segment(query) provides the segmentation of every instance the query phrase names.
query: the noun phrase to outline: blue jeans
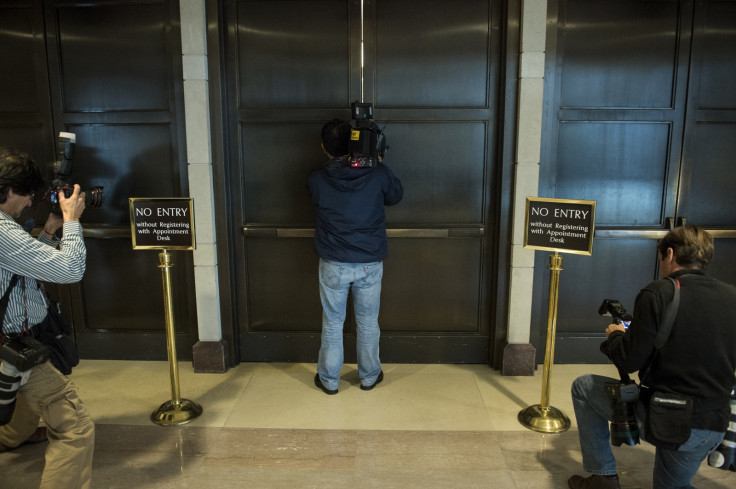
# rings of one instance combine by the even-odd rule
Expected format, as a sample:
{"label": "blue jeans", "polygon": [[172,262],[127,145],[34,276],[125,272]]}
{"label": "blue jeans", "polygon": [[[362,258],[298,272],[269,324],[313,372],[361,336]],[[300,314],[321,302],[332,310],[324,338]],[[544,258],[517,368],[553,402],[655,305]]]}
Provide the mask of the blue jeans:
{"label": "blue jeans", "polygon": [[348,295],[351,290],[357,328],[357,355],[358,373],[362,385],[369,386],[375,382],[381,371],[379,355],[379,345],[380,331],[378,322],[383,262],[365,263],[348,263],[334,262],[320,259],[319,269],[320,296],[323,309],[321,342],[317,370],[324,386],[329,389],[333,390],[338,388],[339,375],[344,362],[343,339],[343,329],[346,313]]}
{"label": "blue jeans", "polygon": [[[584,375],[576,379],[572,385],[572,399],[579,431],[584,470],[589,473],[601,475],[613,475],[617,473],[615,459],[612,452],[610,441],[609,422],[611,418],[611,403],[602,386],[607,382],[616,382],[620,380],[596,375]],[[655,465],[653,473],[653,489],[692,488],[690,482],[708,453],[719,445],[726,433],[697,429],[692,429],[690,439],[676,450],[656,448]],[[644,438],[644,409],[642,403],[637,403],[637,418],[640,435]]]}

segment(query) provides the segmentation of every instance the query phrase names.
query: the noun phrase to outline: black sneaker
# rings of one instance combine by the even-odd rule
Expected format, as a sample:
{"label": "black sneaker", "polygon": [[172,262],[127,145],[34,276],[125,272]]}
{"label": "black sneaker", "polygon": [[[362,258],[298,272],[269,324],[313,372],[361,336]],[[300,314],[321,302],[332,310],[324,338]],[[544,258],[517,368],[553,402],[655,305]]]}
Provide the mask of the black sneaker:
{"label": "black sneaker", "polygon": [[360,385],[361,390],[367,391],[371,390],[383,380],[384,376],[383,372],[381,371],[378,376],[375,382],[371,385],[370,386]]}
{"label": "black sneaker", "polygon": [[334,395],[338,393],[338,389],[336,389],[332,390],[325,387],[320,378],[318,373],[316,374],[315,375],[314,382],[316,386],[320,388],[324,392],[329,395]]}

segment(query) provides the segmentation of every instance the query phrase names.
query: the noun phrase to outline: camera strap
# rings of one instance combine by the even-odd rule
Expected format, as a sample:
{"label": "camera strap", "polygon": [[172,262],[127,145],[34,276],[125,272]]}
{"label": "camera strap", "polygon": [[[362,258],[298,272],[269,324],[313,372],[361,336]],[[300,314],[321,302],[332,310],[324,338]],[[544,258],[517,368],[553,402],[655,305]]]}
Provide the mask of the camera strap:
{"label": "camera strap", "polygon": [[666,343],[670,335],[674,321],[678,313],[680,298],[680,285],[679,281],[670,277],[665,277],[673,284],[674,290],[674,296],[667,308],[663,313],[660,328],[655,339],[655,346],[657,350],[660,350]]}
{"label": "camera strap", "polygon": [[664,311],[662,315],[659,329],[655,339],[655,345],[656,351],[641,377],[642,384],[646,384],[645,380],[660,351],[666,343],[671,333],[674,322],[678,312],[680,300],[680,281],[669,276],[665,278],[672,283],[674,290],[673,298]]}
{"label": "camera strap", "polygon": [[3,326],[9,300],[10,293],[17,283],[20,278],[19,275],[15,274],[12,277],[8,287],[0,300],[0,344],[2,344],[2,326]]}

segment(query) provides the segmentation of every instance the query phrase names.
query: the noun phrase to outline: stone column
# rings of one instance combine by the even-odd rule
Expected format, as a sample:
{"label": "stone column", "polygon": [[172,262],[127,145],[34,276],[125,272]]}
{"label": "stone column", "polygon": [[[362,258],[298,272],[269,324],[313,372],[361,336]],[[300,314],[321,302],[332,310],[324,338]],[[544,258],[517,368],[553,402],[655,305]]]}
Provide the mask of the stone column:
{"label": "stone column", "polygon": [[193,360],[195,372],[223,373],[228,369],[227,349],[222,334],[217,264],[211,141],[205,4],[205,0],[180,0],[180,13],[182,44],[183,84],[184,92],[189,190],[194,204],[196,248],[193,255],[199,341],[193,346]]}
{"label": "stone column", "polygon": [[507,332],[508,343],[503,350],[502,375],[533,375],[536,364],[536,352],[530,341],[531,310],[534,273],[534,251],[523,248],[526,196],[537,196],[538,192],[543,105],[547,0],[522,0],[521,26],[517,126],[512,235],[512,252]]}

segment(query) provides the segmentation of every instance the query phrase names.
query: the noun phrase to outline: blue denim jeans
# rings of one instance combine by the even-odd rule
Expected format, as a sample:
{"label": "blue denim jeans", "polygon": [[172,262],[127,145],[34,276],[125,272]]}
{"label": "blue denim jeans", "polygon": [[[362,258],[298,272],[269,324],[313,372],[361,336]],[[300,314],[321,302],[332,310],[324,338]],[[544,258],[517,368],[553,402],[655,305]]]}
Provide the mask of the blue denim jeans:
{"label": "blue denim jeans", "polygon": [[[605,382],[616,382],[620,380],[596,375],[585,375],[576,379],[572,385],[572,397],[579,433],[584,470],[589,473],[601,475],[613,475],[617,473],[616,462],[611,449],[609,425],[611,418],[611,403],[603,388]],[[689,440],[676,450],[656,448],[655,465],[653,473],[653,489],[692,488],[690,482],[708,453],[719,445],[726,433],[697,429],[693,429]],[[644,409],[642,403],[637,404],[637,418],[641,439],[645,437],[644,426]]]}
{"label": "blue denim jeans", "polygon": [[339,375],[344,362],[343,333],[348,294],[352,292],[357,330],[357,355],[358,373],[362,385],[369,386],[375,382],[381,370],[379,355],[379,345],[380,331],[378,322],[383,262],[365,263],[348,263],[334,262],[320,259],[319,270],[320,295],[323,311],[321,342],[317,370],[324,386],[329,389],[333,390],[338,388]]}

